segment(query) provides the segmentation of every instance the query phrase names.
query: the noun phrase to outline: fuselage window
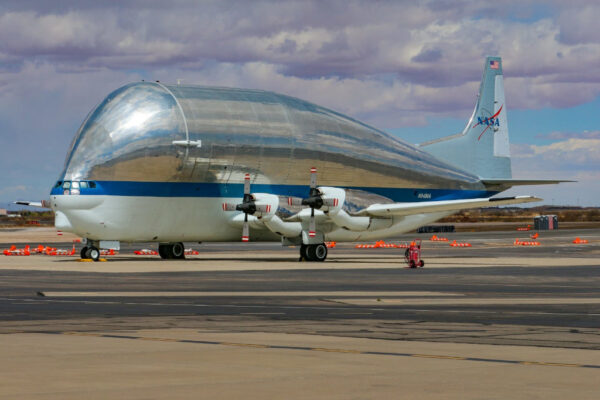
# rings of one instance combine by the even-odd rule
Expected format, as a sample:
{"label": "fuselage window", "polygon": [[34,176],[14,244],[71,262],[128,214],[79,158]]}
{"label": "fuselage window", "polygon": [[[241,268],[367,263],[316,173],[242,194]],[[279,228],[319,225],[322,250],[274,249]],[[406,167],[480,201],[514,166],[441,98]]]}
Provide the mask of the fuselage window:
{"label": "fuselage window", "polygon": [[69,181],[65,181],[63,184],[63,193],[64,195],[68,195],[72,193],[70,193],[71,182]]}
{"label": "fuselage window", "polygon": [[91,181],[63,181],[58,181],[55,187],[59,187],[62,185],[63,190],[63,194],[67,195],[72,194],[80,194],[80,189],[96,188],[96,183]]}
{"label": "fuselage window", "polygon": [[72,195],[76,195],[80,194],[79,186],[79,182],[78,181],[74,181],[71,183],[71,187],[70,194]]}

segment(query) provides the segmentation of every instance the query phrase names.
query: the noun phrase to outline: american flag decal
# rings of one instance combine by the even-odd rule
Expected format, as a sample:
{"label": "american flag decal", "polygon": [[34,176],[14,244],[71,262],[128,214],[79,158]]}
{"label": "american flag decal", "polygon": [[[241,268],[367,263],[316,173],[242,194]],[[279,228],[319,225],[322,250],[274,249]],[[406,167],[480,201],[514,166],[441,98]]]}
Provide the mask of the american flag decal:
{"label": "american flag decal", "polygon": [[490,68],[493,69],[499,69],[499,61],[493,60],[491,61],[490,62]]}

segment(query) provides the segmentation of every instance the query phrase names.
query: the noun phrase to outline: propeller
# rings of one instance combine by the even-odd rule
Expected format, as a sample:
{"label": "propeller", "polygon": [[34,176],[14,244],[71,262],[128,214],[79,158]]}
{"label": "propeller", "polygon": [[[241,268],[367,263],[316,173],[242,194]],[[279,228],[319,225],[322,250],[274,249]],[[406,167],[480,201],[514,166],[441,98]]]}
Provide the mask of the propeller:
{"label": "propeller", "polygon": [[303,205],[311,208],[311,212],[309,226],[309,237],[316,237],[315,209],[319,209],[324,206],[335,207],[338,205],[338,198],[324,198],[322,193],[317,186],[317,169],[313,166],[310,171],[310,189],[308,197],[302,199],[290,197],[288,199],[288,204],[291,206],[298,206]]}
{"label": "propeller", "polygon": [[242,242],[249,242],[249,234],[248,215],[253,215],[258,212],[261,213],[267,213],[271,212],[271,204],[256,204],[256,200],[253,194],[250,193],[250,174],[246,173],[244,179],[244,194],[242,202],[238,204],[228,203],[223,203],[222,207],[224,211],[242,211],[244,214],[244,219],[242,233]]}

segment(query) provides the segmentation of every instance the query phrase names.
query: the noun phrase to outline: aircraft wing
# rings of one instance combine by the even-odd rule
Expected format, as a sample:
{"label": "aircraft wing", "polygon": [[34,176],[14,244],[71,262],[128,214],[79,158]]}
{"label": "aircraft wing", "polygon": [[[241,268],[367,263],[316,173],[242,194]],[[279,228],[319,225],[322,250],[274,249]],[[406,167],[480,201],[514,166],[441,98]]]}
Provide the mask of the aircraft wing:
{"label": "aircraft wing", "polygon": [[563,183],[572,182],[578,182],[571,180],[552,180],[524,179],[482,179],[482,183],[487,186],[497,185],[508,186],[534,185],[542,185]]}
{"label": "aircraft wing", "polygon": [[459,200],[449,200],[405,203],[374,204],[358,212],[357,215],[382,217],[395,216],[400,216],[447,211],[458,211],[464,209],[488,207],[541,201],[542,199],[531,196],[516,196],[514,197],[490,198],[482,198]]}
{"label": "aircraft wing", "polygon": [[50,201],[46,201],[42,200],[44,201],[37,201],[39,202],[31,201],[18,201],[12,202],[15,204],[29,206],[44,208],[51,208],[49,202]]}

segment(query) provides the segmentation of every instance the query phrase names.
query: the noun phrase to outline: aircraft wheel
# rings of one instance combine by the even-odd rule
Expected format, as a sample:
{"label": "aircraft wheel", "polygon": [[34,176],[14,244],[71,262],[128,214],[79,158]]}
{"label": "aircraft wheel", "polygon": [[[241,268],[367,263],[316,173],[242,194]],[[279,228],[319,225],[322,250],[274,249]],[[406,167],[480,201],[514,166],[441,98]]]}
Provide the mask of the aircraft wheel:
{"label": "aircraft wheel", "polygon": [[89,246],[91,247],[88,247],[85,255],[86,255],[86,259],[91,259],[94,261],[98,261],[100,257],[100,253],[99,249],[93,246]]}
{"label": "aircraft wheel", "polygon": [[169,249],[169,245],[161,244],[159,244],[158,248],[158,252],[162,260],[163,259],[167,259],[171,258],[170,255]]}
{"label": "aircraft wheel", "polygon": [[328,254],[328,250],[326,245],[323,243],[314,246],[315,258],[316,261],[323,262],[326,258]]}
{"label": "aircraft wheel", "polygon": [[83,259],[89,259],[89,257],[87,255],[88,248],[89,247],[85,246],[81,249],[80,254],[80,258]]}
{"label": "aircraft wheel", "polygon": [[185,249],[183,243],[179,242],[170,245],[170,252],[172,256],[172,258],[177,259],[185,259]]}
{"label": "aircraft wheel", "polygon": [[310,254],[309,256],[308,251],[309,246],[307,245],[301,244],[300,249],[300,260],[298,261],[312,261],[310,258]]}
{"label": "aircraft wheel", "polygon": [[310,261],[316,261],[321,262],[325,260],[327,256],[328,251],[326,245],[324,244],[318,244],[314,245],[309,245],[307,251],[308,256]]}

